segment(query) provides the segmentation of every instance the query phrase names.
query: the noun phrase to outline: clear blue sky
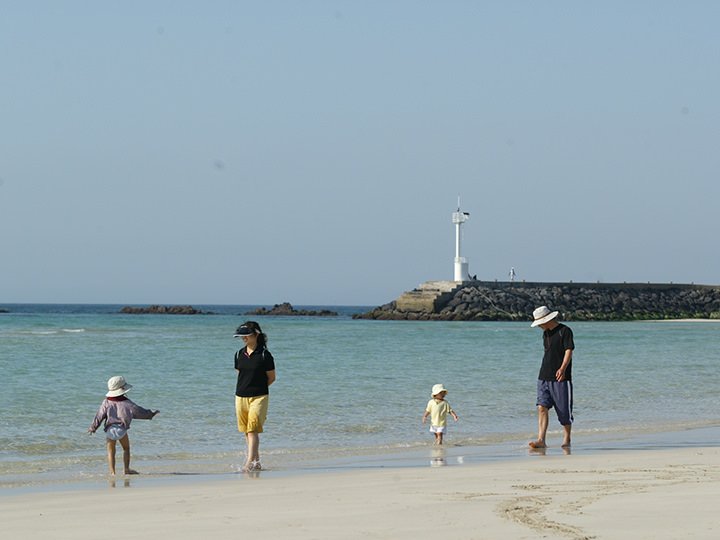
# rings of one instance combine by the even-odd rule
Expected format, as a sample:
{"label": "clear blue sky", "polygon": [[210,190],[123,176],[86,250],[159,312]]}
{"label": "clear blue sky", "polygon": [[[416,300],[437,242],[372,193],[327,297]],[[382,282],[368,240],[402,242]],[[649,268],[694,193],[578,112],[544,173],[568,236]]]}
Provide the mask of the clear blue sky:
{"label": "clear blue sky", "polygon": [[44,1],[9,0],[0,9],[0,302],[307,304],[384,304],[425,281],[452,279],[456,235],[451,219],[459,197],[470,218],[465,227],[463,254],[480,280],[507,280],[511,265],[525,281],[684,282],[720,284],[719,220],[720,196],[720,3],[712,1],[505,2],[429,1]]}

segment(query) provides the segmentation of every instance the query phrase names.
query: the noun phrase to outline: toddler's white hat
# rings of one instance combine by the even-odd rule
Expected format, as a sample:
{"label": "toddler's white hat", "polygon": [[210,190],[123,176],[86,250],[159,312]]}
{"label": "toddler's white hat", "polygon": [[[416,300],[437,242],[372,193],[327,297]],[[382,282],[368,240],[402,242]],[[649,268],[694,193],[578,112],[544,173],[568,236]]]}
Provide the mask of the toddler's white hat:
{"label": "toddler's white hat", "polygon": [[446,392],[447,394],[447,391],[442,384],[436,384],[432,387],[432,391],[431,396],[433,397],[442,392]]}

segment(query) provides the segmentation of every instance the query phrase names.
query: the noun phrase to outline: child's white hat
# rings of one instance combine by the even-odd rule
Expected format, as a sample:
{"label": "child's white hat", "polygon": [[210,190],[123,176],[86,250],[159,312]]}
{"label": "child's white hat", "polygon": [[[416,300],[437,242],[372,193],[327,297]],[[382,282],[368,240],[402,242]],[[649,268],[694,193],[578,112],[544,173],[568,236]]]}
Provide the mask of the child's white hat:
{"label": "child's white hat", "polygon": [[106,397],[117,397],[123,395],[129,391],[133,386],[127,383],[123,376],[113,376],[108,381],[108,387],[109,391],[106,393]]}
{"label": "child's white hat", "polygon": [[447,391],[442,384],[436,384],[432,387],[432,391],[431,396],[433,397],[442,392],[446,392],[447,394]]}

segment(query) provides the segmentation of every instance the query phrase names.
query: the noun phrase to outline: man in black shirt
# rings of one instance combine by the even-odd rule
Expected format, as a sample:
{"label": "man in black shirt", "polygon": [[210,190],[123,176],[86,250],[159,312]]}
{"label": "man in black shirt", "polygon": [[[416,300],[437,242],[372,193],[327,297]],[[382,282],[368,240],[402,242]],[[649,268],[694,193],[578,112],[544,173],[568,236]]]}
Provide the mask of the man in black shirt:
{"label": "man in black shirt", "polygon": [[564,429],[563,448],[569,448],[571,443],[571,430],[573,419],[572,410],[573,400],[572,377],[572,358],[574,347],[572,330],[565,325],[557,322],[558,311],[551,312],[546,306],[541,306],[533,312],[534,321],[531,326],[539,326],[543,331],[544,355],[538,378],[537,391],[537,403],[539,414],[539,432],[537,440],[529,443],[532,448],[546,448],[546,434],[548,426],[549,409],[554,407],[559,420]]}

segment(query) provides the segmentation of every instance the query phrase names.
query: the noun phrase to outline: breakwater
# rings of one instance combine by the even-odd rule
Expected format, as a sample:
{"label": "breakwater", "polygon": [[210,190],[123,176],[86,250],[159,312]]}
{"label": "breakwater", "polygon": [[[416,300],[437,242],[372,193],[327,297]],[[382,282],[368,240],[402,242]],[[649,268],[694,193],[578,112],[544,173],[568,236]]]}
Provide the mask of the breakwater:
{"label": "breakwater", "polygon": [[720,286],[687,284],[631,283],[548,283],[536,282],[432,281],[402,295],[398,299],[359,315],[354,318],[385,320],[496,321],[531,321],[533,309],[546,304],[550,309],[560,311],[563,319],[570,321],[608,321],[692,318],[720,319]]}

